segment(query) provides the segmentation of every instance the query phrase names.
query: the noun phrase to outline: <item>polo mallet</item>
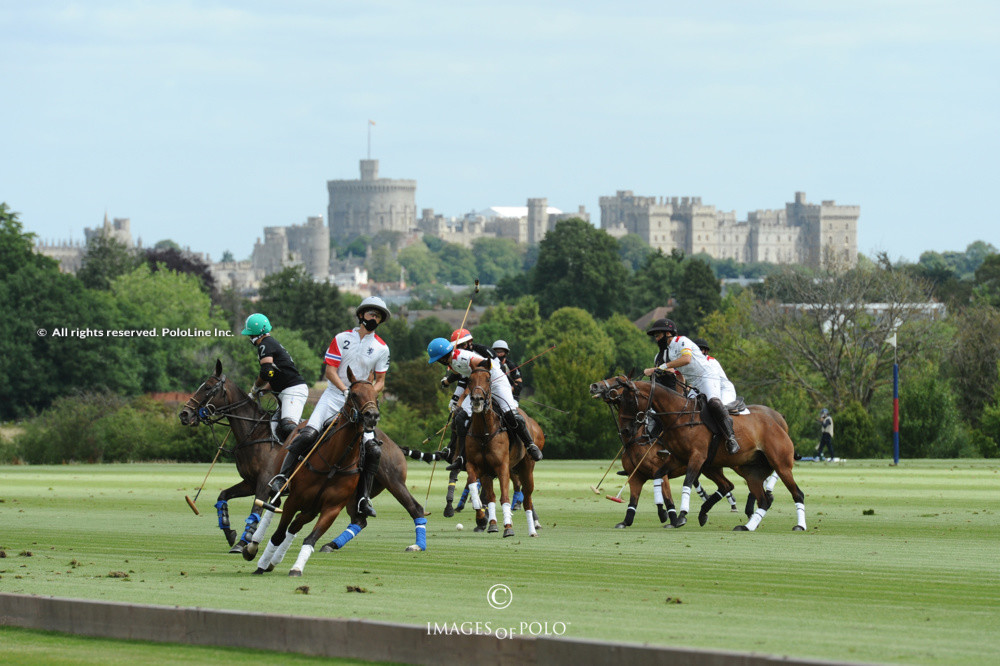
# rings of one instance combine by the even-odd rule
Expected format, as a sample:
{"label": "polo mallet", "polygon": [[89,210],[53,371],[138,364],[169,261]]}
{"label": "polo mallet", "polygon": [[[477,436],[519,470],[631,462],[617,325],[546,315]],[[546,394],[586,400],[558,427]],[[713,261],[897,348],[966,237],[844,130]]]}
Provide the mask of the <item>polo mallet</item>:
{"label": "polo mallet", "polygon": [[591,490],[596,494],[601,494],[600,486],[603,482],[620,455],[625,450],[623,445],[616,454],[612,460],[607,470],[602,477],[597,486],[590,486]]}
{"label": "polo mallet", "polygon": [[[441,434],[441,439],[439,443],[438,452],[442,449],[445,434],[452,420],[454,412],[449,412],[449,417],[444,427],[439,431]],[[430,491],[432,484],[434,472],[436,468],[437,461],[436,458],[433,462],[427,491],[425,497],[425,506],[428,504]],[[424,515],[430,515],[430,512],[425,510]],[[456,406],[456,409],[460,409],[460,406]]]}
{"label": "polo mallet", "polygon": [[541,356],[555,349],[557,345],[555,344],[541,352],[533,357],[512,368],[505,373],[505,375],[509,374],[515,370],[520,368],[537,359]]}
{"label": "polo mallet", "polygon": [[196,506],[196,502],[207,481],[207,479],[213,468],[225,444],[232,432],[231,428],[217,451],[209,469],[201,486],[196,493],[194,500],[193,500],[187,495],[185,495],[185,500],[195,514],[196,516],[201,514]]}
{"label": "polo mallet", "polygon": [[306,456],[301,460],[282,486],[274,496],[268,502],[260,499],[255,499],[253,503],[254,507],[261,507],[277,514],[282,513],[282,510],[276,506],[276,503],[289,484],[292,479],[305,464],[324,439],[338,419],[334,418],[324,431],[318,438]]}

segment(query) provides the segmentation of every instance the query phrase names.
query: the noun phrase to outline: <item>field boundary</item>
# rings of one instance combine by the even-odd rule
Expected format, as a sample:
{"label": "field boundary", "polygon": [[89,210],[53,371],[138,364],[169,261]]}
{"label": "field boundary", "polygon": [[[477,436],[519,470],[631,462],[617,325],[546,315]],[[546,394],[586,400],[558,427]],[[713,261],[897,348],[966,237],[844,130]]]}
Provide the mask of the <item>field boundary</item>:
{"label": "field boundary", "polygon": [[769,666],[775,664],[811,666],[829,665],[837,662],[735,652],[682,649],[644,644],[615,643],[547,636],[498,638],[488,634],[436,634],[421,626],[353,619],[307,617],[197,608],[189,608],[71,599],[43,596],[0,593],[0,625],[118,639],[259,649],[319,656],[420,664],[464,664],[485,660],[495,664],[516,666],[539,664],[621,663],[637,666],[669,663],[673,666]]}

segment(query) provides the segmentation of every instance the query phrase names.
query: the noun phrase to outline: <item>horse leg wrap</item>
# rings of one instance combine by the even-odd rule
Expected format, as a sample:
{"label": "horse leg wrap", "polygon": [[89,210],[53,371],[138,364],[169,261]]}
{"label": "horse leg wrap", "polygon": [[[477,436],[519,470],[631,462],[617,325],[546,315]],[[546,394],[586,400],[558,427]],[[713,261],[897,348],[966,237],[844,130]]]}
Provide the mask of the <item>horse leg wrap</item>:
{"label": "horse leg wrap", "polygon": [[[677,512],[674,507],[670,507],[667,511],[667,518],[672,525],[677,522]],[[663,522],[665,521],[660,521]]]}
{"label": "horse leg wrap", "polygon": [[696,482],[694,488],[695,492],[699,495],[703,502],[708,499],[708,494],[701,485],[701,484]]}
{"label": "horse leg wrap", "polygon": [[258,569],[266,570],[270,565],[272,559],[277,547],[271,540],[268,540],[267,544],[259,557],[257,565]]}
{"label": "horse leg wrap", "polygon": [[682,488],[682,493],[681,497],[680,510],[681,513],[686,515],[689,511],[690,505],[690,499],[691,487],[685,484]]}
{"label": "horse leg wrap", "polygon": [[360,533],[363,528],[363,526],[351,523],[336,539],[334,539],[331,543],[334,548],[337,549],[343,548],[347,543]]}
{"label": "horse leg wrap", "polygon": [[517,506],[523,504],[523,499],[524,499],[522,491],[518,490],[513,493],[512,502],[512,507]]}
{"label": "horse leg wrap", "polygon": [[797,525],[801,527],[804,531],[806,528],[806,523],[804,503],[796,502],[795,505],[797,517]]}
{"label": "horse leg wrap", "polygon": [[495,502],[489,502],[487,505],[487,518],[489,522],[496,522],[496,506]]}
{"label": "horse leg wrap", "polygon": [[512,512],[510,503],[503,503],[501,506],[503,515],[504,525],[507,526],[512,525]]}
{"label": "horse leg wrap", "polygon": [[230,521],[227,502],[224,500],[219,500],[215,505],[218,517],[218,525],[220,529],[225,530],[230,528]]}
{"label": "horse leg wrap", "polygon": [[635,515],[637,510],[637,504],[630,503],[626,511],[626,515],[623,522],[626,527],[632,525],[634,520]]}
{"label": "horse leg wrap", "polygon": [[256,532],[261,517],[255,512],[249,515],[245,522],[245,529],[240,539],[242,541],[248,543],[250,542]]}
{"label": "horse leg wrap", "polygon": [[765,491],[771,492],[775,486],[778,479],[777,471],[772,473],[765,481],[763,485]]}
{"label": "horse leg wrap", "polygon": [[529,536],[536,536],[537,532],[536,530],[535,523],[534,512],[529,509],[525,510],[525,515],[527,520]]}
{"label": "horse leg wrap", "polygon": [[258,544],[262,542],[273,516],[275,515],[273,511],[265,510],[261,518],[251,539],[251,541]]}
{"label": "horse leg wrap", "polygon": [[290,532],[287,532],[284,540],[275,550],[271,563],[275,565],[279,564],[283,559],[293,541],[297,535]]}
{"label": "horse leg wrap", "polygon": [[[466,490],[467,491],[472,502],[473,508],[478,511],[482,509],[483,507],[479,491],[480,485],[478,481],[469,484]],[[463,493],[463,499],[465,496]]]}
{"label": "horse leg wrap", "polygon": [[466,486],[463,491],[458,504],[456,507],[456,511],[461,511],[464,507],[470,493],[469,486]]}
{"label": "horse leg wrap", "polygon": [[302,572],[305,565],[314,551],[314,546],[310,545],[304,544],[301,549],[299,554],[292,568],[293,571]]}
{"label": "horse leg wrap", "polygon": [[761,508],[757,508],[752,515],[745,526],[749,531],[754,531],[760,523],[765,515],[767,511]]}
{"label": "horse leg wrap", "polygon": [[414,519],[416,540],[415,544],[420,548],[421,552],[426,550],[426,525],[427,521],[425,517],[419,517]]}
{"label": "horse leg wrap", "polygon": [[[453,479],[449,479],[448,488],[446,495],[446,504],[452,504],[454,499],[456,480]],[[464,495],[463,500],[464,502]]]}
{"label": "horse leg wrap", "polygon": [[737,504],[732,492],[726,493],[726,497],[731,507],[732,511],[737,511]]}
{"label": "horse leg wrap", "polygon": [[665,523],[668,519],[668,512],[663,504],[656,504],[657,510],[658,518],[661,523]]}
{"label": "horse leg wrap", "polygon": [[661,477],[654,480],[653,487],[653,491],[654,503],[659,506],[664,504],[662,489],[662,485],[663,481]]}

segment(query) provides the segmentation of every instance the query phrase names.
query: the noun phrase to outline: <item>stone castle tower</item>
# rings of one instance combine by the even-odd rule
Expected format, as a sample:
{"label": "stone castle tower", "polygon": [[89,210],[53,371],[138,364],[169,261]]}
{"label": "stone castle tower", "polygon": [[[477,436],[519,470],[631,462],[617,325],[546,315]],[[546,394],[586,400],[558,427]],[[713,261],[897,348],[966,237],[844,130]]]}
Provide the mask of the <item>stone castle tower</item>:
{"label": "stone castle tower", "polygon": [[361,235],[371,237],[381,231],[409,232],[417,227],[417,214],[415,201],[416,181],[378,178],[378,160],[360,160],[360,180],[332,180],[327,182],[329,198],[328,215],[330,236],[339,243],[348,242]]}

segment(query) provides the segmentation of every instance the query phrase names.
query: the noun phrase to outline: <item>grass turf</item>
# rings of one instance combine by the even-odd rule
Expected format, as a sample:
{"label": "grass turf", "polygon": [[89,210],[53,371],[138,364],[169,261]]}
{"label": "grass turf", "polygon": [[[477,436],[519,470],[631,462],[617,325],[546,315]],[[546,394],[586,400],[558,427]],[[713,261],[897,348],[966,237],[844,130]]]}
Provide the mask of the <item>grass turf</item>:
{"label": "grass turf", "polygon": [[[438,467],[431,496],[427,553],[403,553],[413,541],[413,523],[390,495],[377,497],[378,518],[341,552],[313,555],[301,579],[285,576],[298,551],[299,540],[273,574],[250,577],[254,566],[228,553],[212,509],[218,489],[237,480],[232,466],[217,467],[198,501],[203,516],[195,516],[182,499],[200,484],[208,465],[0,466],[3,500],[0,504],[0,590],[19,593],[333,617],[361,617],[427,626],[477,621],[517,628],[522,622],[565,623],[567,636],[841,660],[916,664],[993,663],[1000,650],[1000,637],[993,626],[1000,599],[1000,567],[995,559],[1000,510],[999,461],[905,461],[897,468],[884,461],[851,461],[845,464],[799,463],[794,474],[806,494],[808,532],[792,533],[796,515],[789,495],[779,484],[774,507],[754,534],[731,532],[744,518],[720,502],[704,528],[693,518],[683,530],[661,530],[647,488],[633,528],[614,530],[626,508],[590,491],[607,466],[602,461],[546,461],[538,466],[536,500],[543,526],[537,539],[528,539],[523,512],[515,513],[515,538],[473,533],[469,510],[447,520],[441,516],[446,478]],[[514,601],[503,611],[487,605],[486,591],[497,582],[510,586]],[[412,463],[408,485],[423,503],[430,467]],[[249,499],[229,504],[234,527],[239,528],[249,508]],[[610,475],[603,489],[615,495],[624,478]],[[335,537],[347,524],[339,518],[322,542]],[[348,585],[368,593],[347,592]]]}

